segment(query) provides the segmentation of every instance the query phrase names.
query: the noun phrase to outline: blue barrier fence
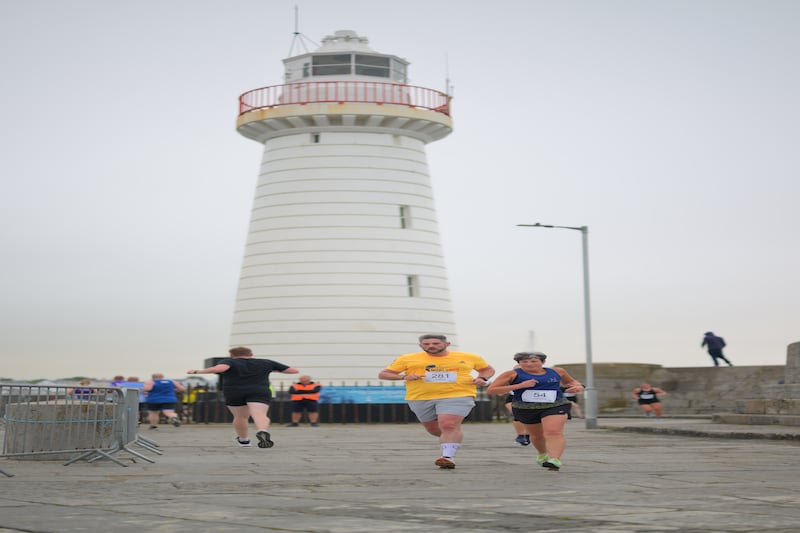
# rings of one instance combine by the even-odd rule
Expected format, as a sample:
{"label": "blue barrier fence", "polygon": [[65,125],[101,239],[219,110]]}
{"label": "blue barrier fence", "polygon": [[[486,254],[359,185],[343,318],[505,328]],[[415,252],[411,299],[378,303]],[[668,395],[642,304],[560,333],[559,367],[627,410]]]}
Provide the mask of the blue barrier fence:
{"label": "blue barrier fence", "polygon": [[391,386],[333,386],[331,387],[323,387],[320,394],[320,403],[329,403],[382,404],[401,404],[406,403],[405,398],[405,387]]}

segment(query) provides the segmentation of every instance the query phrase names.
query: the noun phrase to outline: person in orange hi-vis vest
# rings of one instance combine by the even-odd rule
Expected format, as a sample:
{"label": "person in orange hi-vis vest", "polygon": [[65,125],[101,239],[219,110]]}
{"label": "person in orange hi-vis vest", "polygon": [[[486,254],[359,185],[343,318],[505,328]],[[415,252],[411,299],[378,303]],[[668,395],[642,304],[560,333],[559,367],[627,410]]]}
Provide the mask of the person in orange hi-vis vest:
{"label": "person in orange hi-vis vest", "polygon": [[304,412],[307,412],[309,422],[312,427],[319,427],[319,420],[318,403],[322,386],[318,383],[312,381],[310,376],[304,375],[299,377],[299,381],[291,385],[289,390],[292,406],[291,423],[286,427],[296,427],[298,426]]}

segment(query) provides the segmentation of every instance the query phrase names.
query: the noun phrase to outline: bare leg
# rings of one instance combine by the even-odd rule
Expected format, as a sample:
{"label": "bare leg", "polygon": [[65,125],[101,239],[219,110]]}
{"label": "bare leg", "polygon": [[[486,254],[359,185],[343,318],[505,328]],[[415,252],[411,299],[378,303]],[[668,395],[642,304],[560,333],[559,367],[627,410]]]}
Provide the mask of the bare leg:
{"label": "bare leg", "polygon": [[463,439],[463,434],[461,426],[464,417],[458,415],[446,414],[438,415],[438,422],[441,430],[440,441],[442,443],[461,443]]}
{"label": "bare leg", "polygon": [[229,411],[231,412],[234,418],[232,424],[237,436],[242,440],[248,440],[249,409],[248,405],[242,406],[228,406]]}
{"label": "bare leg", "polygon": [[159,423],[160,415],[160,411],[148,411],[148,420],[150,425],[153,426],[157,426]]}
{"label": "bare leg", "polygon": [[566,440],[563,433],[564,426],[567,419],[567,414],[562,415],[553,415],[542,418],[542,428],[546,444],[547,452],[551,458],[559,459],[563,453],[566,445]]}
{"label": "bare leg", "polygon": [[461,428],[461,423],[464,417],[457,415],[443,414],[438,416],[436,421],[421,422],[430,435],[438,436],[440,443],[462,443],[463,435]]}
{"label": "bare leg", "polygon": [[539,454],[547,453],[547,445],[542,424],[524,424],[527,431],[531,438],[531,442]]}
{"label": "bare leg", "polygon": [[432,420],[434,421],[422,422],[423,426],[429,434],[439,437],[443,434],[439,426],[438,420]]}
{"label": "bare leg", "polygon": [[248,402],[247,406],[249,409],[249,413],[253,420],[257,430],[268,430],[270,425],[271,421],[268,417],[268,413],[269,405],[264,403]]}
{"label": "bare leg", "polygon": [[318,423],[319,417],[319,413],[317,412],[308,412],[308,414],[309,422],[313,424]]}

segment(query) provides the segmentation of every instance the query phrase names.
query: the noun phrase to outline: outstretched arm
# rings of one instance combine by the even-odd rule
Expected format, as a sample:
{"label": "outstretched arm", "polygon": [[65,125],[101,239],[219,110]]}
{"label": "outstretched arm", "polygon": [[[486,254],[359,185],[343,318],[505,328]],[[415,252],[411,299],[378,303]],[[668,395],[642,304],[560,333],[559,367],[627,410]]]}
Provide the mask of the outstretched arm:
{"label": "outstretched arm", "polygon": [[202,374],[221,373],[227,371],[231,366],[227,364],[221,363],[220,364],[210,367],[204,369],[194,370],[188,370],[186,374]]}

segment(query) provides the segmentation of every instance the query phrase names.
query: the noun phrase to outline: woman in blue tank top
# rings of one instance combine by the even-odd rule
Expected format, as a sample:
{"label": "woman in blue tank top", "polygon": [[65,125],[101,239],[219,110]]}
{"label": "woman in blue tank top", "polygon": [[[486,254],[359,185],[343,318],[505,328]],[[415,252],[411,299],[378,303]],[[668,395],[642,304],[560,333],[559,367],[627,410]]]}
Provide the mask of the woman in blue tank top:
{"label": "woman in blue tank top", "polygon": [[531,442],[538,452],[536,463],[552,470],[558,470],[562,465],[561,458],[566,445],[563,429],[571,409],[571,402],[564,398],[562,390],[572,393],[583,392],[583,386],[560,367],[545,368],[544,363],[547,356],[540,352],[521,352],[513,356],[519,367],[503,373],[493,381],[487,390],[489,394],[504,395],[513,391],[512,411],[515,418],[524,424],[531,438]]}

